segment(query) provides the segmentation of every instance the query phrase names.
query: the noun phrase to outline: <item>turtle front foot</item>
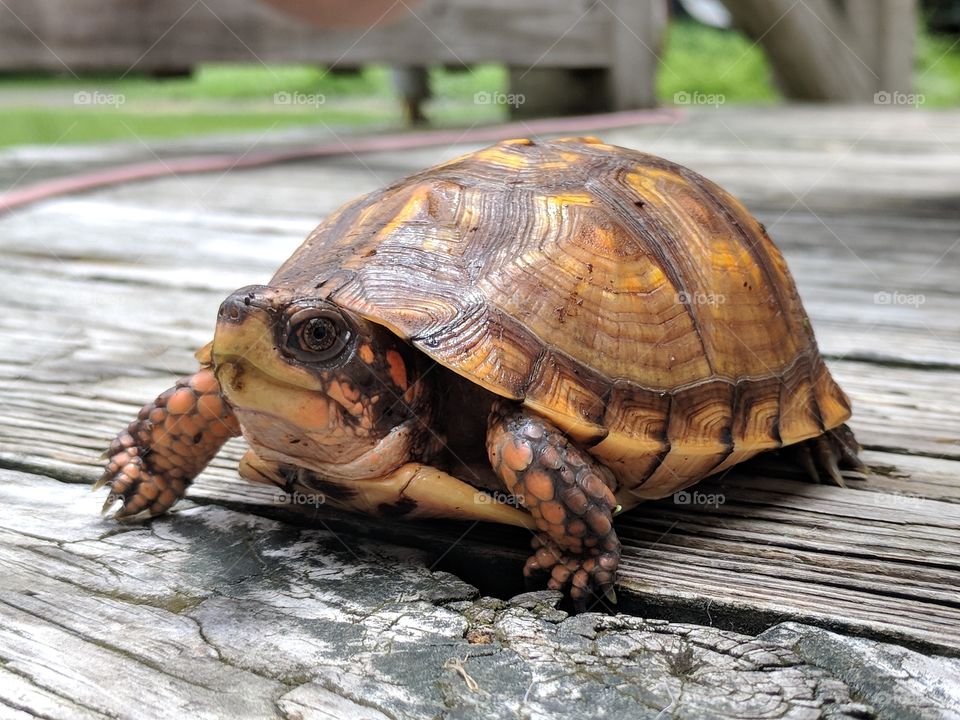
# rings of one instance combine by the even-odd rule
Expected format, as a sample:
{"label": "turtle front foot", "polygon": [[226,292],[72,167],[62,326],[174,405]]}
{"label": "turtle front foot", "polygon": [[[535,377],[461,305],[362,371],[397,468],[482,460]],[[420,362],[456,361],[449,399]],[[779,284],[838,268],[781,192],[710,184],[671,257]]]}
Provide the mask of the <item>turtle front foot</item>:
{"label": "turtle front foot", "polygon": [[616,602],[614,587],[620,556],[620,543],[612,524],[612,515],[616,507],[613,476],[610,471],[573,443],[554,425],[517,407],[504,402],[495,406],[491,414],[487,442],[491,464],[508,489],[531,513],[539,531],[533,542],[535,553],[526,563],[524,574],[528,579],[541,571],[549,573],[548,588],[559,590],[568,589],[577,611],[587,610],[587,602],[593,589],[612,603]]}
{"label": "turtle front foot", "polygon": [[861,448],[850,428],[844,424],[811,439],[786,448],[787,452],[798,466],[803,469],[811,481],[818,483],[829,480],[840,487],[846,487],[840,469],[848,469],[863,473],[868,469],[858,457]]}
{"label": "turtle front foot", "polygon": [[94,485],[94,489],[109,485],[110,491],[101,511],[107,514],[119,500],[122,506],[111,516],[115,519],[129,519],[135,516],[153,516],[163,513],[185,494],[188,485],[216,454],[229,437],[240,434],[237,419],[220,395],[220,389],[211,369],[203,369],[192,376],[181,379],[140,411],[138,418],[116,437],[105,454],[107,463],[104,474]]}
{"label": "turtle front foot", "polygon": [[573,554],[565,551],[546,533],[537,534],[530,543],[535,552],[526,562],[523,570],[525,578],[530,579],[545,573],[549,575],[547,586],[551,589],[563,591],[567,589],[577,612],[587,611],[587,602],[593,589],[614,605],[617,601],[614,583],[620,556],[620,546],[615,534],[611,532],[613,543],[606,543],[612,547]]}

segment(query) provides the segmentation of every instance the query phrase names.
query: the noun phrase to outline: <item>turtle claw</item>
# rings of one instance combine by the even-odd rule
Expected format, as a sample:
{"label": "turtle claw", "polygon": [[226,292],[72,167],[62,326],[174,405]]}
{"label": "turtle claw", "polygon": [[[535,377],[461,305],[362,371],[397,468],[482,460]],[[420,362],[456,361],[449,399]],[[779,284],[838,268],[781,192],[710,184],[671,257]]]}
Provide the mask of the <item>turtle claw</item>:
{"label": "turtle claw", "polygon": [[[115,493],[111,492],[106,499],[103,504],[100,511],[102,516],[105,516],[113,510],[117,502],[123,499]],[[116,518],[115,513],[110,518]]]}
{"label": "turtle claw", "polygon": [[130,519],[141,514],[148,516],[160,514],[168,509],[185,493],[186,483],[182,478],[166,479],[149,471],[137,447],[131,447],[113,455],[104,474],[96,484],[96,487],[110,486],[110,491],[101,509],[101,514],[106,515],[113,509],[118,501],[122,504],[110,517],[116,520]]}
{"label": "turtle claw", "polygon": [[830,479],[838,486],[842,488],[846,488],[846,484],[841,474],[837,461],[837,455],[827,442],[819,442],[816,446],[817,457],[820,466]]}
{"label": "turtle claw", "polygon": [[863,474],[868,470],[857,454],[861,449],[852,432],[846,425],[842,425],[819,436],[786,448],[787,454],[814,483],[820,483],[827,480],[842,488],[847,488],[841,469],[851,470]]}
{"label": "turtle claw", "polygon": [[796,449],[795,456],[796,462],[805,473],[808,479],[812,482],[818,484],[822,481],[814,461],[813,456],[809,447],[805,445],[801,445]]}
{"label": "turtle claw", "polygon": [[528,559],[524,569],[525,579],[544,571],[549,574],[548,588],[562,592],[568,589],[576,612],[584,612],[588,609],[587,601],[592,594],[613,604],[617,604],[617,598],[613,583],[619,558],[619,543],[614,551],[604,551],[580,555],[565,553],[549,536],[539,535],[534,537],[532,544],[535,553]]}

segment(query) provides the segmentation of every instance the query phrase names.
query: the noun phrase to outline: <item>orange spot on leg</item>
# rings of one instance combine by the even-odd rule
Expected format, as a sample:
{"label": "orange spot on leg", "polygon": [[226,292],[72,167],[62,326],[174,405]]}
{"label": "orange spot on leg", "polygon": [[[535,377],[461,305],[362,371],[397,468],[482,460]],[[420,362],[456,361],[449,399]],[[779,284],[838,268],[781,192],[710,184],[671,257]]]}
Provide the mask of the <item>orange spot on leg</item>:
{"label": "orange spot on leg", "polygon": [[220,418],[223,413],[224,407],[221,399],[215,395],[205,395],[198,400],[198,411],[200,416],[205,420],[211,420]]}
{"label": "orange spot on leg", "polygon": [[523,482],[528,494],[534,496],[540,500],[547,501],[553,500],[554,492],[554,487],[553,482],[547,474],[538,470],[534,470],[525,475]]}
{"label": "orange spot on leg", "polygon": [[169,399],[166,406],[169,413],[175,415],[182,415],[191,412],[195,405],[195,397],[192,391],[185,388],[183,388],[176,391]]}
{"label": "orange spot on leg", "polygon": [[559,525],[563,523],[566,514],[562,506],[556,502],[548,502],[540,505],[540,511],[543,517],[550,523]]}
{"label": "orange spot on leg", "polygon": [[533,457],[532,451],[528,445],[523,443],[517,444],[508,441],[503,445],[502,456],[504,461],[513,470],[519,472],[526,470],[531,464]]}
{"label": "orange spot on leg", "polygon": [[197,393],[201,395],[205,395],[219,392],[219,385],[212,370],[201,370],[190,378],[189,385]]}

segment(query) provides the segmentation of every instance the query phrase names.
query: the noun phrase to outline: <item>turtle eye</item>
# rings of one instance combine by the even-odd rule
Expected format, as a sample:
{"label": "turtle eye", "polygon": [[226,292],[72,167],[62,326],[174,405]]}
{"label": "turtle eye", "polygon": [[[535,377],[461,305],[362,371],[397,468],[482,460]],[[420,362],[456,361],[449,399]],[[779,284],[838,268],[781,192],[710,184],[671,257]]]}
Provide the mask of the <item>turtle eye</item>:
{"label": "turtle eye", "polygon": [[331,347],[336,342],[336,329],[332,321],[327,318],[317,317],[300,324],[297,330],[298,341],[302,348],[315,352],[322,353]]}
{"label": "turtle eye", "polygon": [[338,314],[329,310],[313,308],[298,311],[290,318],[285,346],[288,353],[302,361],[309,362],[319,362],[331,360],[342,352],[349,342],[351,335],[350,330]]}

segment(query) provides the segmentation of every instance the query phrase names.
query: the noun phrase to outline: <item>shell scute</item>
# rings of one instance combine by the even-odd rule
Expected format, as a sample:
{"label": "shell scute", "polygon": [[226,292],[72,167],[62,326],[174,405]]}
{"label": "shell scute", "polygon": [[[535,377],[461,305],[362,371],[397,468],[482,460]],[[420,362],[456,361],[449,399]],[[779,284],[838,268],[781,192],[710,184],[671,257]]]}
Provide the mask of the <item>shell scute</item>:
{"label": "shell scute", "polygon": [[390,328],[440,363],[499,395],[520,400],[589,446],[634,491],[648,497],[662,495],[759,452],[819,434],[849,418],[849,403],[824,366],[787,264],[762,227],[739,201],[705,178],[668,160],[586,139],[505,142],[427,170],[352,203],[323,223],[272,280],[306,294],[322,292],[343,306]]}

